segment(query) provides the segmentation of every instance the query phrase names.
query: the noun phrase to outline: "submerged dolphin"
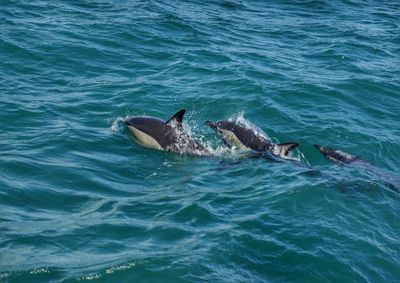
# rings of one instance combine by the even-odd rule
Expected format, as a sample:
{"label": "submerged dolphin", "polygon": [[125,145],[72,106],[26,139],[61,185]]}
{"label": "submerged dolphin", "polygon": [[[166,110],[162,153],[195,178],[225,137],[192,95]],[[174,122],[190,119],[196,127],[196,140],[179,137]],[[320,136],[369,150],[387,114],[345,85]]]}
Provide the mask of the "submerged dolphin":
{"label": "submerged dolphin", "polygon": [[357,156],[352,155],[342,151],[331,148],[325,147],[315,143],[314,147],[321,153],[325,156],[325,158],[335,162],[339,162],[348,164],[353,162],[356,161],[366,162],[368,161],[364,160]]}
{"label": "submerged dolphin", "polygon": [[294,142],[285,143],[279,144],[275,144],[265,138],[252,129],[243,124],[232,121],[226,120],[215,122],[207,121],[206,124],[215,130],[222,135],[225,142],[228,146],[234,146],[240,150],[252,150],[263,153],[265,152],[270,153],[276,156],[282,157],[286,157],[293,149],[299,146],[299,144]]}
{"label": "submerged dolphin", "polygon": [[354,165],[367,171],[378,177],[380,179],[392,190],[398,193],[400,192],[400,180],[399,176],[397,176],[381,168],[377,167],[366,160],[362,158],[342,151],[327,147],[322,146],[318,144],[315,144],[314,147],[321,153],[325,156],[325,158],[335,162]]}
{"label": "submerged dolphin", "polygon": [[145,116],[136,116],[127,118],[125,121],[130,131],[136,139],[138,143],[146,147],[161,150],[200,155],[209,155],[209,151],[202,145],[198,142],[192,139],[188,133],[183,129],[182,122],[186,110],[182,109],[175,114],[167,121],[163,121],[157,118]]}

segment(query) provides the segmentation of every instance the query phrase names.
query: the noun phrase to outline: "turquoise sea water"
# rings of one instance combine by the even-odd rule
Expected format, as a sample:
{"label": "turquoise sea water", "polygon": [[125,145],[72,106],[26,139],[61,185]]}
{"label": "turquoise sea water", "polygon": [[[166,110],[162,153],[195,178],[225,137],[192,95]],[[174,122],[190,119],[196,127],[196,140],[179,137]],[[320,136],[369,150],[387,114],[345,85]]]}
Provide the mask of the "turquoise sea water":
{"label": "turquoise sea water", "polygon": [[[0,282],[384,282],[398,282],[400,275],[400,194],[392,191],[400,175],[400,3],[396,1],[128,1],[3,1],[0,7]],[[192,135],[215,150],[215,156],[210,158],[182,155],[143,148],[134,142],[122,121],[129,115],[149,115],[167,119],[182,107],[188,109],[185,125]],[[207,120],[219,120],[242,115],[276,141],[295,141],[300,143],[301,162],[267,160],[226,155],[220,138],[203,124]],[[328,162],[312,147],[316,142],[363,157],[372,163],[370,167],[342,166]]]}

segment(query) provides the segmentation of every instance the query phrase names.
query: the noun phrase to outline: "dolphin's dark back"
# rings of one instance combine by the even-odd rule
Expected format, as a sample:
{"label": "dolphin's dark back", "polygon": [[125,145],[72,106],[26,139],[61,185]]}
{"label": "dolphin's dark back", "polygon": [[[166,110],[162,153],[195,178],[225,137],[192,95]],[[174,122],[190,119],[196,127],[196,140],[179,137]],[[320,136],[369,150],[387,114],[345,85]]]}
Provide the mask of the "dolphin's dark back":
{"label": "dolphin's dark back", "polygon": [[177,124],[170,120],[167,122],[157,118],[144,116],[138,116],[134,117],[131,117],[124,122],[129,126],[144,133],[152,138],[160,145],[163,150],[172,151],[184,153],[208,154],[207,149],[202,145],[196,141],[191,138],[183,129],[181,124]]}
{"label": "dolphin's dark back", "polygon": [[238,139],[247,147],[253,150],[262,152],[263,151],[268,151],[272,148],[272,143],[257,133],[252,129],[244,125],[239,124],[229,120],[227,121],[221,121],[216,123],[216,126],[221,129],[233,132]]}
{"label": "dolphin's dark back", "polygon": [[233,132],[241,141],[245,145],[253,150],[261,152],[265,151],[269,151],[272,147],[272,143],[260,135],[255,132],[254,130],[240,125],[236,125]]}

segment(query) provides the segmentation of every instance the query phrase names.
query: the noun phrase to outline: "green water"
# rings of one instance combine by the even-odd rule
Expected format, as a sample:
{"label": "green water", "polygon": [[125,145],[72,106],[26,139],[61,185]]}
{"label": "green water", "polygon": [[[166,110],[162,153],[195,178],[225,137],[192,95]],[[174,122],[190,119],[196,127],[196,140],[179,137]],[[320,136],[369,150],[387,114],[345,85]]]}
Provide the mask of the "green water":
{"label": "green water", "polygon": [[[0,282],[375,282],[398,282],[400,275],[400,195],[395,189],[399,183],[400,127],[400,5],[398,1],[205,1],[3,1],[0,7]],[[122,121],[126,116],[147,115],[167,119],[182,107],[188,110],[184,127],[216,153],[210,158],[183,155],[147,149],[135,143]],[[300,143],[299,162],[266,160],[261,158],[239,158],[234,154],[227,154],[220,138],[203,123],[207,120],[217,121],[242,115],[276,142],[294,141]],[[369,166],[342,166],[331,163],[312,147],[316,143],[340,149],[368,160]]]}

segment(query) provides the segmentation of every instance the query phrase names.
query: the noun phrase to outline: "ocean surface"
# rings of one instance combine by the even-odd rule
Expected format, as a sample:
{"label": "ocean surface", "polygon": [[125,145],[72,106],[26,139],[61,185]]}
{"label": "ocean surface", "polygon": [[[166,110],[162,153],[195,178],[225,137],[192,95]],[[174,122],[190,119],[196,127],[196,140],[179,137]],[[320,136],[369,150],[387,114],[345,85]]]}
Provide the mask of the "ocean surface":
{"label": "ocean surface", "polygon": [[[252,1],[248,0],[130,1],[95,0],[49,1],[1,0],[0,5],[0,282],[400,282],[400,1]],[[128,116],[147,115],[167,120],[180,109],[188,109],[184,124],[185,129],[213,152],[211,157],[185,155],[148,149],[136,144],[123,122]],[[206,120],[217,121],[229,118],[242,120],[255,126],[274,142],[299,142],[300,146],[294,157],[297,161],[248,158],[225,147],[220,137],[204,124]],[[326,159],[312,146],[317,143],[368,159],[368,166],[334,164]]]}

